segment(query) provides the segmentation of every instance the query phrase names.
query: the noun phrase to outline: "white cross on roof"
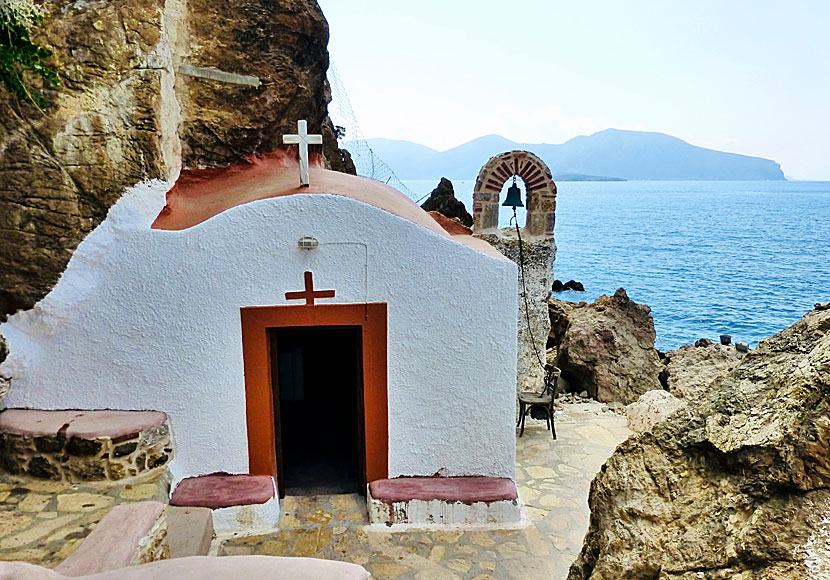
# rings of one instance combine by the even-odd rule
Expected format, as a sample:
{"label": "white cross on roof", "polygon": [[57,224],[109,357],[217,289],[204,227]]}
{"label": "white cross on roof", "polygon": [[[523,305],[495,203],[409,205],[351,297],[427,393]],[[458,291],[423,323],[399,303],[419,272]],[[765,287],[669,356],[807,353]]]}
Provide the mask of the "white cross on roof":
{"label": "white cross on roof", "polygon": [[307,124],[306,120],[298,120],[298,134],[289,134],[283,136],[283,144],[299,144],[300,176],[301,186],[305,187],[309,186],[309,167],[308,144],[322,144],[322,135],[316,134],[307,134]]}

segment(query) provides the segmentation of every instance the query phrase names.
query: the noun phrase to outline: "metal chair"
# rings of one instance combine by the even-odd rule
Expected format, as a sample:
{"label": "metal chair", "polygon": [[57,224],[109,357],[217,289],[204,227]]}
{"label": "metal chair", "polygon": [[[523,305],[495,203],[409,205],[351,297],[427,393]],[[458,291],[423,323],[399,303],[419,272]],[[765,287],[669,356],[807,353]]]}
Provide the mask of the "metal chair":
{"label": "metal chair", "polygon": [[[551,430],[553,439],[557,439],[554,422],[554,400],[558,390],[558,380],[561,375],[561,370],[554,366],[549,368],[546,378],[544,387],[541,393],[519,393],[518,397],[519,407],[519,416],[516,427],[520,427],[520,437],[523,435],[526,415],[530,412],[534,418],[545,417],[547,429]],[[534,414],[535,409],[539,415]]]}

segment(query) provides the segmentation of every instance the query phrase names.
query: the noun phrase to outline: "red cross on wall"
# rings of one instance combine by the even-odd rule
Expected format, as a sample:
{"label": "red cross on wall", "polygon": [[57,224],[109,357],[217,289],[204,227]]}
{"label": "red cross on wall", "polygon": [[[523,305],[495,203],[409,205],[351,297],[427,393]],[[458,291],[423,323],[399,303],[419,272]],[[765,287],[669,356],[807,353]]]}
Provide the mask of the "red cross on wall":
{"label": "red cross on wall", "polygon": [[335,290],[329,290],[315,291],[313,287],[313,273],[307,270],[304,274],[305,291],[287,292],[285,294],[285,300],[295,300],[306,299],[306,305],[315,305],[315,298],[333,298],[335,295]]}

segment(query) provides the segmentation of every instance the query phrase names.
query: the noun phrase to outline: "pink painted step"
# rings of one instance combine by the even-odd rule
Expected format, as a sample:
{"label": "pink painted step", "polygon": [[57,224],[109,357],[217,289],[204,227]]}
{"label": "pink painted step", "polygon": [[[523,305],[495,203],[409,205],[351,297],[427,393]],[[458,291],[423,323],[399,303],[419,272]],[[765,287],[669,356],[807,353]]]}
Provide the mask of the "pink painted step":
{"label": "pink painted step", "polygon": [[141,432],[157,428],[163,425],[167,418],[164,413],[156,411],[80,410],[57,410],[8,409],[0,413],[0,432],[12,433],[28,437],[55,436],[62,431],[66,438],[76,437],[84,439],[94,439],[100,437],[106,437],[116,440],[135,437]]}
{"label": "pink painted step", "polygon": [[69,557],[56,567],[55,571],[65,576],[76,577],[105,572],[125,567],[129,565],[141,540],[147,536],[165,509],[165,504],[153,501],[119,504],[107,514],[82,543]]}
{"label": "pink painted step", "polygon": [[[218,557],[196,556],[171,560],[166,560],[111,571],[91,576],[91,580],[224,580],[239,578],[249,580],[370,580],[370,575],[363,567],[350,563],[308,558],[296,558],[265,556],[230,556]],[[0,562],[0,577],[4,580],[67,580],[68,576],[46,568],[22,562]]]}
{"label": "pink painted step", "polygon": [[275,497],[274,480],[269,476],[245,475],[233,475],[221,473],[188,478],[181,481],[174,491],[170,502],[172,506],[193,507],[204,507],[215,509],[236,506],[265,503]]}
{"label": "pink painted step", "polygon": [[512,501],[518,498],[517,490],[514,481],[508,478],[470,476],[468,477],[403,477],[373,481],[369,485],[371,498],[385,503],[404,502],[414,500],[471,503],[479,502],[490,503],[500,501]]}

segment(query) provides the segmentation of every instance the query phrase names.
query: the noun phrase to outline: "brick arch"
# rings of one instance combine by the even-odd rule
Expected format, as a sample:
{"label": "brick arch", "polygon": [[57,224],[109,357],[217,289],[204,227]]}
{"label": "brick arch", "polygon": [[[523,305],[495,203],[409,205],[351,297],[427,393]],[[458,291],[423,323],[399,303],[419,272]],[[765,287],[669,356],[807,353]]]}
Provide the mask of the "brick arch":
{"label": "brick arch", "polygon": [[542,160],[531,152],[517,150],[500,154],[491,158],[482,168],[477,178],[473,196],[473,233],[480,233],[498,228],[499,197],[504,184],[514,176],[521,177],[525,184],[526,194],[527,221],[524,229],[527,234],[537,236],[552,236],[555,222],[556,188],[550,170]]}

